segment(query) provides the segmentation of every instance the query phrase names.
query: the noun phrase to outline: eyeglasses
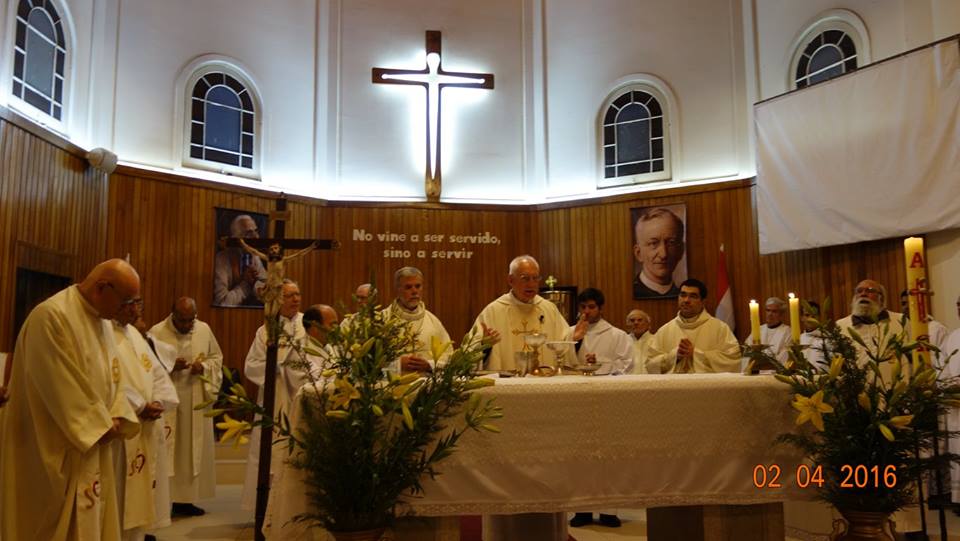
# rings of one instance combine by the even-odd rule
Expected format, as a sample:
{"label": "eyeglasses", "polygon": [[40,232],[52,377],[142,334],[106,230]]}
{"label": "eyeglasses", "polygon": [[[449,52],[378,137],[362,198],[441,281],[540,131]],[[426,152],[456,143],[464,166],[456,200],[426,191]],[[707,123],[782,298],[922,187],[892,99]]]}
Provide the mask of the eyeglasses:
{"label": "eyeglasses", "polygon": [[881,290],[877,288],[869,287],[857,287],[855,290],[855,294],[859,295],[864,294],[880,294]]}
{"label": "eyeglasses", "polygon": [[533,276],[525,274],[521,274],[516,277],[522,282],[539,282],[542,277],[538,275],[533,275]]}
{"label": "eyeglasses", "polygon": [[194,322],[197,318],[196,314],[194,316],[187,318],[180,318],[176,316],[172,316],[172,320],[176,323],[185,325]]}
{"label": "eyeglasses", "polygon": [[[135,304],[142,304],[143,302],[142,297],[133,297],[121,300],[121,306],[127,306]],[[115,285],[110,282],[104,282],[105,286],[111,288],[118,297],[120,295]]]}

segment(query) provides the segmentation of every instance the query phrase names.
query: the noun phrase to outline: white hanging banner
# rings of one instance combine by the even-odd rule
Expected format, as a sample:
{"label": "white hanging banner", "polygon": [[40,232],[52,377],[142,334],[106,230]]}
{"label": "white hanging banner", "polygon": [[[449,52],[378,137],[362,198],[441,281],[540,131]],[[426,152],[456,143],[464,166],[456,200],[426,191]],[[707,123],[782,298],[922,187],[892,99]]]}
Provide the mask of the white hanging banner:
{"label": "white hanging banner", "polygon": [[960,42],[951,40],[856,71],[857,72],[755,105],[758,168],[757,201],[761,254],[911,235],[960,227]]}

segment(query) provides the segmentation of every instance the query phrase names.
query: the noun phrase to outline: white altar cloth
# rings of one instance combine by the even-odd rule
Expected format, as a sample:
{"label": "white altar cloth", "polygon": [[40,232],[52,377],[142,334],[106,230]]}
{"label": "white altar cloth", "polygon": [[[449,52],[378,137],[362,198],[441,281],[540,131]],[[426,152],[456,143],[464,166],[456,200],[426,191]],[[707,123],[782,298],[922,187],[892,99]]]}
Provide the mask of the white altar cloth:
{"label": "white altar cloth", "polygon": [[[721,504],[741,505],[810,498],[814,488],[798,489],[795,478],[800,454],[787,445],[774,445],[775,436],[794,427],[795,412],[790,406],[790,389],[770,376],[745,376],[737,374],[689,374],[597,377],[571,376],[547,378],[499,379],[495,386],[480,390],[503,408],[504,417],[496,421],[503,433],[465,433],[453,455],[440,464],[440,476],[424,482],[424,494],[409,498],[400,512],[426,516],[574,511],[602,508]],[[268,511],[268,521],[274,530],[307,509],[301,472],[285,466],[276,480]],[[779,465],[781,488],[757,488],[753,482],[756,465]],[[282,539],[292,533],[284,527]]]}

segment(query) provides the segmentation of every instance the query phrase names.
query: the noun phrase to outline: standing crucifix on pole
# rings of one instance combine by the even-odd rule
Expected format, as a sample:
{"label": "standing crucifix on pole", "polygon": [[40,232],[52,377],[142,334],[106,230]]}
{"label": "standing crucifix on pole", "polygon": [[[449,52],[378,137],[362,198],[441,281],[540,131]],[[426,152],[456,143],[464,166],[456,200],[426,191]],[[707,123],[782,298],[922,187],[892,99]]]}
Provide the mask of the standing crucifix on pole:
{"label": "standing crucifix on pole", "polygon": [[372,68],[372,82],[380,84],[396,84],[420,86],[426,88],[426,146],[425,191],[429,201],[438,201],[441,193],[441,107],[442,89],[449,87],[494,89],[494,75],[489,73],[452,72],[442,69],[441,46],[441,31],[426,31],[426,66],[419,70],[379,68]]}
{"label": "standing crucifix on pole", "polygon": [[[315,249],[337,249],[340,245],[338,241],[326,239],[285,239],[285,221],[289,219],[289,213],[286,209],[287,199],[281,194],[276,203],[276,210],[269,215],[273,225],[273,238],[259,239],[228,238],[224,240],[226,247],[241,247],[249,253],[264,260],[267,268],[267,281],[261,292],[264,307],[265,327],[267,331],[266,370],[263,392],[264,417],[273,419],[276,388],[277,357],[279,336],[282,327],[279,320],[279,311],[283,281],[285,276],[285,262],[303,255]],[[272,438],[272,433],[265,434],[261,433],[255,519],[255,540],[264,541],[262,530],[269,492]],[[284,254],[289,249],[298,250],[290,255]]]}

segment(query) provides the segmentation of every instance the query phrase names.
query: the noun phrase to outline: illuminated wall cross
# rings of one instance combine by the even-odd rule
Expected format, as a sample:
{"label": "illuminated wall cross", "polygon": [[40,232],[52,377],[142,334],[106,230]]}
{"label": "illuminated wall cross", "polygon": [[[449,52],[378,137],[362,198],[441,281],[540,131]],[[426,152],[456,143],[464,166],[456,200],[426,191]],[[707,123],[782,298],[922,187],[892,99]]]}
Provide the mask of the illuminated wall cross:
{"label": "illuminated wall cross", "polygon": [[438,201],[441,193],[441,93],[444,88],[449,87],[494,89],[494,75],[486,73],[449,72],[442,69],[441,48],[441,31],[426,31],[426,67],[419,70],[372,68],[372,82],[380,84],[398,84],[420,86],[426,88],[426,120],[427,124],[426,137],[425,191],[429,201]]}

